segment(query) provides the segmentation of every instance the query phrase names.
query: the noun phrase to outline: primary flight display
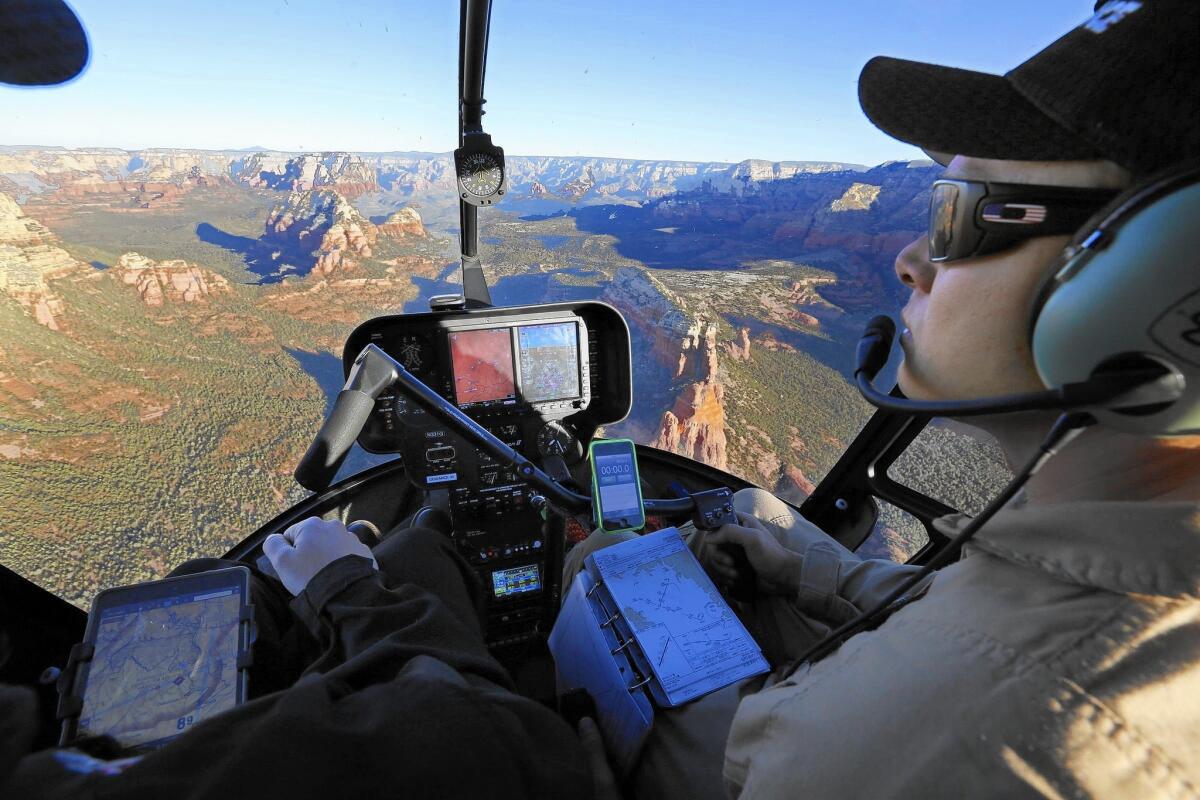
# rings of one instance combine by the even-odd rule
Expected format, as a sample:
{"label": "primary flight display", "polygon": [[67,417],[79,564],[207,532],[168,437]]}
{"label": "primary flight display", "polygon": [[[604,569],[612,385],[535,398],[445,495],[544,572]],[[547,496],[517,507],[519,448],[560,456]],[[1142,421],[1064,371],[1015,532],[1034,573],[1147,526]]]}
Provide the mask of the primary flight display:
{"label": "primary flight display", "polygon": [[522,327],[518,328],[519,355],[522,386],[522,395],[527,402],[539,402],[574,398],[580,395],[577,331],[575,323],[567,322]]}

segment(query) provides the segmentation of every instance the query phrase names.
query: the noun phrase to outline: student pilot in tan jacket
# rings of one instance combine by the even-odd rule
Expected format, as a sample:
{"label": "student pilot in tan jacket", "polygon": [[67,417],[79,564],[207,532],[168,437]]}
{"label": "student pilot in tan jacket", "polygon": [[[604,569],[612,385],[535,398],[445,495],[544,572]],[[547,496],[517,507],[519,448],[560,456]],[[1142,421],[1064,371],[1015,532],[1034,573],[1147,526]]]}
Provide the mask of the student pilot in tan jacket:
{"label": "student pilot in tan jacket", "polygon": [[[731,687],[660,715],[629,789],[646,798],[1200,797],[1200,436],[1138,437],[1096,424],[1061,450],[1009,505],[985,524],[957,562],[935,573],[921,597],[820,660]],[[1200,157],[1200,19],[1195,2],[1099,2],[1095,16],[1004,77],[883,58],[871,60],[860,78],[860,102],[873,122],[890,134],[940,155],[949,179],[1119,190],[1162,168]],[[925,236],[898,254],[895,274],[912,291],[903,315],[901,388],[910,399],[955,400],[1043,390],[1030,348],[1030,311],[1035,292],[1071,236],[1065,234],[1021,239],[996,252],[934,262]],[[741,611],[774,665],[787,664],[838,624],[875,604],[917,568],[860,559],[764,490],[747,490],[736,495],[741,523],[710,534],[699,552],[712,571],[732,580],[733,562],[707,544],[740,543],[757,574],[758,598]],[[971,421],[996,437],[1013,467],[1027,462],[1057,417],[1055,410],[978,417]],[[591,540],[571,554],[572,565],[601,543]],[[952,536],[965,520],[945,518],[937,524]],[[1194,286],[1179,286],[1180,296],[1200,289],[1200,261],[1196,261]]]}

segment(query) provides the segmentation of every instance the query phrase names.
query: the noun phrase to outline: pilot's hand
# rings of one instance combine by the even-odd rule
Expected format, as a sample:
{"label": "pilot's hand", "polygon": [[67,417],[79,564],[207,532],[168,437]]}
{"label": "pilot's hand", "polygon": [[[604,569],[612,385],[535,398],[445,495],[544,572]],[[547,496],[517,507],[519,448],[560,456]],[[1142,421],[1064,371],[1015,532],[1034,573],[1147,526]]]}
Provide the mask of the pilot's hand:
{"label": "pilot's hand", "polygon": [[741,546],[757,577],[757,588],[761,593],[784,595],[798,591],[802,560],[800,555],[784,547],[759,519],[749,514],[737,512],[739,524],[727,524],[705,534],[705,545],[706,559],[720,581],[731,584],[737,579],[738,575],[733,558],[716,546],[727,543]]}
{"label": "pilot's hand", "polygon": [[597,800],[619,800],[622,796],[616,779],[609,765],[601,734],[594,720],[590,717],[583,717],[579,723],[578,730],[580,738],[586,752],[593,777],[594,795]]}
{"label": "pilot's hand", "polygon": [[275,569],[285,587],[294,596],[302,593],[311,579],[327,565],[347,555],[357,555],[370,559],[377,569],[378,565],[369,547],[363,543],[340,522],[323,520],[317,517],[311,517],[289,527],[281,534],[272,534],[263,542],[263,551]]}

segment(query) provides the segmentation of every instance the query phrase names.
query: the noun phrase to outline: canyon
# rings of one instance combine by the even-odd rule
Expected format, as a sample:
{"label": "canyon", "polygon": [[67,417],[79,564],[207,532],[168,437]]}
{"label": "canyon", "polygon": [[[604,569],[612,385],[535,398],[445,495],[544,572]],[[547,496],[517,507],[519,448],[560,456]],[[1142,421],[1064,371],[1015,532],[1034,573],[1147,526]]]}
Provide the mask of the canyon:
{"label": "canyon", "polygon": [[[147,191],[202,185],[232,181],[248,187],[285,191],[329,189],[351,198],[376,191],[388,191],[403,196],[455,193],[453,159],[449,153],[295,153],[150,149],[81,148],[77,149],[0,146],[0,190],[20,198],[34,193],[59,192],[81,196],[91,192],[126,192],[144,185]],[[863,170],[861,165],[836,162],[774,162],[751,160],[734,163],[511,155],[506,159],[509,185],[515,196],[567,198],[574,202],[594,202],[661,197],[708,182],[715,189],[728,189],[810,174]]]}
{"label": "canyon", "polygon": [[[99,583],[143,578],[118,564],[80,569],[56,563],[57,542],[83,542],[104,553],[119,539],[145,551],[140,563],[177,561],[203,548],[219,551],[234,535],[300,496],[289,474],[326,407],[329,375],[340,375],[340,345],[350,328],[373,315],[425,310],[430,296],[457,291],[453,166],[447,154],[80,149],[0,147],[0,418],[0,505],[45,486],[49,500],[24,529],[0,533],[0,558],[17,558],[56,590],[77,583],[76,601]],[[748,161],[729,163],[514,156],[508,158],[510,197],[481,216],[481,254],[494,296],[510,304],[598,298],[620,309],[631,329],[635,393],[631,416],[607,430],[735,473],[796,503],[808,496],[869,412],[845,379],[852,342],[866,314],[895,307],[903,292],[890,267],[895,251],[920,232],[935,168],[920,162],[863,166],[837,163]],[[74,500],[70,487],[96,473],[120,477],[89,500]],[[911,534],[889,517],[876,552],[895,556]],[[161,497],[141,491],[148,482],[171,489]]]}

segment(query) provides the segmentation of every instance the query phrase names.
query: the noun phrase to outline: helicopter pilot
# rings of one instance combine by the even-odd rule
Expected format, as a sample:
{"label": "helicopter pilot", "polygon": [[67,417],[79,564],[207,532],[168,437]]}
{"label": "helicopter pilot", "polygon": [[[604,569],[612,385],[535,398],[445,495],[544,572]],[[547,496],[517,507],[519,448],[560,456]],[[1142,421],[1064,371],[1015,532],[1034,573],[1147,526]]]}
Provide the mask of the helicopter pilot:
{"label": "helicopter pilot", "polygon": [[[983,526],[958,560],[912,588],[913,601],[821,658],[795,663],[813,644],[915,575],[919,567],[861,559],[766,492],[748,489],[735,496],[740,521],[690,542],[714,576],[731,583],[737,568],[715,545],[740,544],[756,574],[757,596],[738,609],[775,667],[772,673],[659,714],[640,764],[625,788],[644,798],[1012,796],[1188,797],[1200,793],[1200,442],[1192,424],[1130,432],[1100,415],[1029,480],[1023,492]],[[583,750],[553,713],[513,693],[475,625],[470,578],[436,532],[413,528],[370,551],[338,523],[313,519],[268,538],[263,548],[293,599],[291,607],[325,649],[297,685],[229,712],[229,725],[205,724],[136,762],[64,760],[53,751],[26,755],[17,723],[31,717],[27,698],[0,687],[0,788],[17,796],[70,796],[104,779],[106,796],[239,796],[251,788],[294,797],[366,794],[388,785],[411,796],[617,796],[594,725],[582,725]],[[1117,0],[1098,4],[1095,16],[1004,77],[883,58],[868,62],[859,81],[864,112],[884,131],[936,153],[954,153],[945,175],[964,191],[1006,185],[1118,193],[1200,156],[1200,15],[1187,0]],[[1030,335],[1030,310],[1072,234],[1028,232],[987,253],[968,216],[939,212],[938,242],[923,236],[896,257],[896,275],[912,292],[903,314],[901,389],[914,400],[956,401],[1046,388]],[[998,440],[1011,464],[1026,464],[1056,420],[1054,410],[1016,410],[975,420]],[[1148,256],[1124,269],[1182,302],[1200,286],[1162,277],[1172,265]],[[596,533],[569,554],[568,571],[615,536]],[[936,523],[951,538],[972,523],[955,516]],[[1196,238],[1195,216],[1161,230]],[[1120,319],[1083,320],[1120,329]]]}
{"label": "helicopter pilot", "polygon": [[[658,715],[629,787],[638,798],[926,797],[1179,797],[1200,795],[1200,438],[1194,394],[1188,424],[1131,432],[1104,416],[1061,449],[964,549],[962,558],[909,590],[911,602],[823,658],[795,662],[828,633],[886,597],[919,568],[859,558],[764,490],[746,489],[735,496],[739,522],[690,542],[720,583],[736,580],[734,563],[717,544],[740,544],[757,575],[757,597],[738,610],[776,670]],[[866,64],[859,85],[861,107],[877,127],[936,156],[960,190],[1007,188],[1015,197],[1125,190],[1137,185],[1176,186],[1161,175],[1182,169],[1193,187],[1200,150],[1200,12],[1194,2],[1098,2],[1093,17],[1003,77],[881,57]],[[907,245],[895,260],[896,275],[912,291],[902,316],[900,387],[907,398],[946,402],[1046,389],[1031,339],[1031,313],[1072,235],[1029,233],[989,246],[970,230],[971,218],[933,202],[930,234]],[[1150,235],[1119,229],[1136,254],[1114,268],[1111,283],[1137,281],[1144,293],[1102,286],[1083,303],[1117,312],[1073,315],[1086,343],[1112,336],[1120,349],[1138,349],[1162,309],[1185,309],[1200,332],[1197,199]],[[1035,454],[1059,412],[1016,409],[972,421],[997,439],[1014,470]],[[594,550],[620,539],[597,532],[569,554],[568,575]],[[970,518],[956,515],[934,523],[948,537],[964,532]],[[1138,298],[1159,294],[1161,307]]]}

